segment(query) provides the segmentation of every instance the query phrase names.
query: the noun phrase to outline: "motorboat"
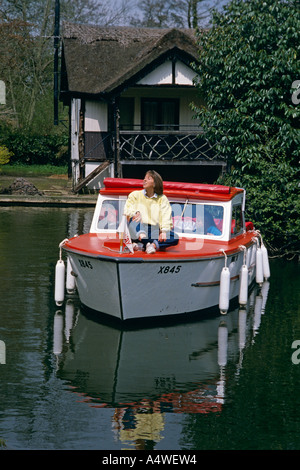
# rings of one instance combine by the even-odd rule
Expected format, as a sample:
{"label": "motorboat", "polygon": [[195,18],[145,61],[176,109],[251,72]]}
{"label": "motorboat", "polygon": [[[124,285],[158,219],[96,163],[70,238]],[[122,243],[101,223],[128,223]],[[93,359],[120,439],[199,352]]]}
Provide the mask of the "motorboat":
{"label": "motorboat", "polygon": [[[246,191],[242,188],[219,185],[164,181],[164,192],[171,205],[174,231],[178,240],[177,244],[151,254],[141,249],[134,251],[124,215],[124,206],[131,191],[143,189],[143,179],[106,178],[99,192],[89,232],[81,235],[65,239],[59,244],[60,254],[56,265],[55,284],[55,303],[60,306],[65,300],[65,292],[70,293],[76,288],[81,304],[89,309],[121,321],[157,318],[178,315],[186,317],[210,309],[218,309],[223,314],[227,313],[230,303],[237,298],[240,305],[246,305],[251,285],[256,282],[261,285],[270,275],[268,254],[259,231],[255,229],[252,222],[245,222]],[[67,259],[67,266],[63,258],[63,253]]]}

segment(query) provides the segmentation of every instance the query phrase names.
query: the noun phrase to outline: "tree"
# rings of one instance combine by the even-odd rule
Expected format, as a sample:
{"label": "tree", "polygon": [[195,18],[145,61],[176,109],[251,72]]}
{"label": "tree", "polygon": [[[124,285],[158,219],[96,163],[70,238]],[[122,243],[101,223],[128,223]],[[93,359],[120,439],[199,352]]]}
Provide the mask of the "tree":
{"label": "tree", "polygon": [[142,19],[137,16],[131,18],[131,23],[133,26],[154,27],[164,28],[163,27],[195,28],[201,24],[204,25],[209,21],[211,9],[218,6],[220,0],[146,0],[141,0],[138,5],[142,15]]}
{"label": "tree", "polygon": [[[52,106],[53,102],[53,43],[54,21],[54,0],[0,0],[0,79],[5,81],[7,92],[7,108],[14,117],[14,122],[16,126],[29,131],[38,131],[51,132],[53,120]],[[127,9],[131,6],[131,1],[111,2],[103,2],[96,0],[61,0],[61,21],[74,21],[84,23],[92,22],[105,25],[116,24],[123,21],[127,16]]]}
{"label": "tree", "polygon": [[19,20],[14,20],[2,22],[0,16],[0,48],[1,78],[5,82],[8,98],[8,105],[3,107],[1,119],[13,120],[18,127],[22,119],[20,110],[26,108],[26,101],[22,100],[22,108],[19,105],[19,98],[23,93],[29,78],[29,53],[32,49],[32,42],[28,35],[29,26],[26,22]]}
{"label": "tree", "polygon": [[299,254],[299,235],[300,231],[298,186],[299,148],[299,108],[292,85],[299,77],[300,27],[300,13],[295,0],[234,0],[220,12],[214,12],[212,29],[205,31],[198,31],[197,38],[199,49],[199,65],[194,67],[197,72],[196,86],[205,100],[206,105],[200,108],[194,107],[196,117],[201,127],[205,129],[208,138],[217,145],[218,150],[227,158],[230,170],[222,181],[226,183],[244,187],[247,191],[249,211],[248,215],[265,236],[273,253],[285,251]]}

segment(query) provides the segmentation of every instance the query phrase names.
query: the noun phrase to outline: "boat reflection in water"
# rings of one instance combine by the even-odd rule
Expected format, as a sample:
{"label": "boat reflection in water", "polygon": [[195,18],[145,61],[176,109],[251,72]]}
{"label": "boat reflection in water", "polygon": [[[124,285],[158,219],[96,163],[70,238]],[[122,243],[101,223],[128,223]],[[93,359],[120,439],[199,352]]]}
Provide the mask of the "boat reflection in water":
{"label": "boat reflection in water", "polygon": [[114,408],[113,428],[119,441],[133,444],[140,449],[149,444],[153,446],[163,438],[165,413],[202,413],[221,412],[226,399],[226,367],[228,362],[235,364],[237,374],[242,366],[243,354],[247,346],[252,344],[258,331],[264,311],[269,287],[267,280],[260,289],[256,287],[251,293],[246,309],[235,309],[228,313],[226,317],[220,315],[188,323],[158,325],[141,329],[126,329],[103,323],[90,318],[82,311],[77,298],[66,301],[65,311],[57,310],[54,319],[54,329],[53,350],[57,363],[57,376],[65,381],[71,391],[80,395],[89,406],[103,408]]}

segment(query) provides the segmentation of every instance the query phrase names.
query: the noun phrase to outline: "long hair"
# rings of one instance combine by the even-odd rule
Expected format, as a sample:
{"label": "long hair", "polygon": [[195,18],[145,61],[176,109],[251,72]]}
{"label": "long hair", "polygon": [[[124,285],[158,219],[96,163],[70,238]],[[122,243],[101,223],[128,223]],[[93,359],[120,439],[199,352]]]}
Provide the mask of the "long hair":
{"label": "long hair", "polygon": [[163,182],[162,178],[156,171],[152,170],[149,170],[145,173],[151,176],[154,180],[154,190],[157,195],[162,195],[163,193]]}

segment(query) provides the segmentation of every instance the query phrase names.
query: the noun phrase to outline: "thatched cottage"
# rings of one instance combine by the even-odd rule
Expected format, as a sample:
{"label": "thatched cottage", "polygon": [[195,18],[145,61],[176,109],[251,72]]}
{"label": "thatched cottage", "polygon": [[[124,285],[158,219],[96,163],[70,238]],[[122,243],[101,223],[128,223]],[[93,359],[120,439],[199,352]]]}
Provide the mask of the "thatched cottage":
{"label": "thatched cottage", "polygon": [[62,36],[62,54],[60,99],[70,108],[70,140],[73,186],[75,191],[85,186],[96,189],[100,187],[104,176],[129,177],[142,178],[147,168],[158,170],[165,180],[177,179],[182,181],[213,182],[226,164],[210,146],[193,116],[190,102],[200,102],[193,81],[195,74],[190,63],[197,61],[197,49],[193,30],[116,27],[103,27],[65,23]]}

